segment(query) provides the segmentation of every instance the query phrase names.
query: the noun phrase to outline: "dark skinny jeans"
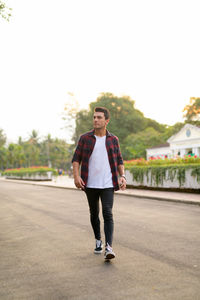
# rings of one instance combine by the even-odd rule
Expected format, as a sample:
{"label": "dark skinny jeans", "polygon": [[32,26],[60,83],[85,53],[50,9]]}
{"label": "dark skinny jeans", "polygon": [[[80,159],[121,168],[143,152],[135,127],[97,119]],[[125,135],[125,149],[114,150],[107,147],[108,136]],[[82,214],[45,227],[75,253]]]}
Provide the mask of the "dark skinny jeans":
{"label": "dark skinny jeans", "polygon": [[104,220],[104,224],[105,240],[107,246],[107,242],[110,246],[112,246],[113,234],[114,226],[112,210],[114,197],[114,189],[112,188],[99,189],[93,188],[86,188],[85,191],[87,196],[90,212],[90,219],[91,223],[94,233],[95,237],[97,240],[101,240],[100,222],[99,215],[99,198],[101,199],[102,207],[102,212]]}

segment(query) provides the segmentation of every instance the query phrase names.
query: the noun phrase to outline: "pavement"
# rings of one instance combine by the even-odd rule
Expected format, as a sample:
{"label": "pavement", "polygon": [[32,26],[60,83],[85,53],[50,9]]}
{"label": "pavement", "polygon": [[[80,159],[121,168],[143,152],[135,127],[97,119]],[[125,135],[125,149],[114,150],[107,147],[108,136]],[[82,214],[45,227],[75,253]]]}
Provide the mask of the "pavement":
{"label": "pavement", "polygon": [[[163,191],[149,190],[139,189],[135,188],[137,189],[127,189],[124,191],[120,191],[122,190],[115,192],[118,194],[131,197],[144,198],[154,200],[167,201],[183,203],[188,204],[200,205],[200,194],[194,193],[175,192],[169,191]],[[21,180],[5,179],[4,177],[0,177],[0,180],[3,180],[9,182],[23,183],[28,184],[59,188],[68,189],[77,189],[74,184],[73,178],[71,178],[67,176],[57,176],[59,177],[54,177],[52,181],[29,181]]]}
{"label": "pavement", "polygon": [[[116,195],[113,209],[115,226],[113,247],[117,257],[110,261],[104,261],[104,255],[95,255],[93,251],[95,243],[90,222],[87,200],[84,193],[74,189],[53,188],[37,185],[15,183],[8,180],[0,180],[0,300],[7,300],[200,300],[200,229],[199,206],[123,196]],[[103,243],[104,237],[103,231],[104,225],[102,213],[100,215]]]}

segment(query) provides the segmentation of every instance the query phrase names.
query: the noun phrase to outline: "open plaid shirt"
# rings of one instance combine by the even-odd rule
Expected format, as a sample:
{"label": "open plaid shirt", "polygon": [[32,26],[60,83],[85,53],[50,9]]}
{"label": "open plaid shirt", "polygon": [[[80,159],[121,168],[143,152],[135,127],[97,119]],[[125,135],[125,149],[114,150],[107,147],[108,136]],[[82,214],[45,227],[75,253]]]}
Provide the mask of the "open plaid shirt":
{"label": "open plaid shirt", "polygon": [[[82,165],[81,166],[81,177],[83,180],[86,186],[87,186],[88,175],[89,159],[91,155],[95,145],[96,141],[96,139],[94,135],[94,130],[91,131],[86,133],[80,136],[80,138],[77,146],[73,156],[72,163],[75,161]],[[118,138],[112,134],[107,130],[106,131],[106,147],[108,155],[109,162],[111,170],[114,189],[117,190],[119,189],[118,180],[118,165],[123,165],[123,161],[120,149],[119,144]]]}

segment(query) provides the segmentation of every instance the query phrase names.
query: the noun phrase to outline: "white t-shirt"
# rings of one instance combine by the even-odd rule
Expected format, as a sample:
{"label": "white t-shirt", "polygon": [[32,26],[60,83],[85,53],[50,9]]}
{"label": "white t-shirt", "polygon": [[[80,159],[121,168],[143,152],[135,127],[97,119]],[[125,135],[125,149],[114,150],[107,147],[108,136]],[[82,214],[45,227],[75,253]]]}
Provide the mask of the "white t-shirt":
{"label": "white t-shirt", "polygon": [[106,136],[101,137],[97,136],[95,136],[96,140],[96,142],[92,153],[89,160],[89,169],[88,176],[87,187],[92,188],[99,188],[101,189],[113,187],[112,176],[111,170],[109,162],[108,155],[106,147]]}

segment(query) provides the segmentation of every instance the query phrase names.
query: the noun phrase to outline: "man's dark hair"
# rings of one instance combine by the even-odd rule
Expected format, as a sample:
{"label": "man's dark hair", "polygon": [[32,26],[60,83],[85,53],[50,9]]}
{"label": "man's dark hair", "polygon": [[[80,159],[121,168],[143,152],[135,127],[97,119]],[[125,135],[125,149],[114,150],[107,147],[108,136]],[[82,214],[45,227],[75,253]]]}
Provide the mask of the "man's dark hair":
{"label": "man's dark hair", "polygon": [[110,119],[110,113],[108,109],[104,107],[96,107],[94,110],[94,112],[103,112],[106,120]]}

